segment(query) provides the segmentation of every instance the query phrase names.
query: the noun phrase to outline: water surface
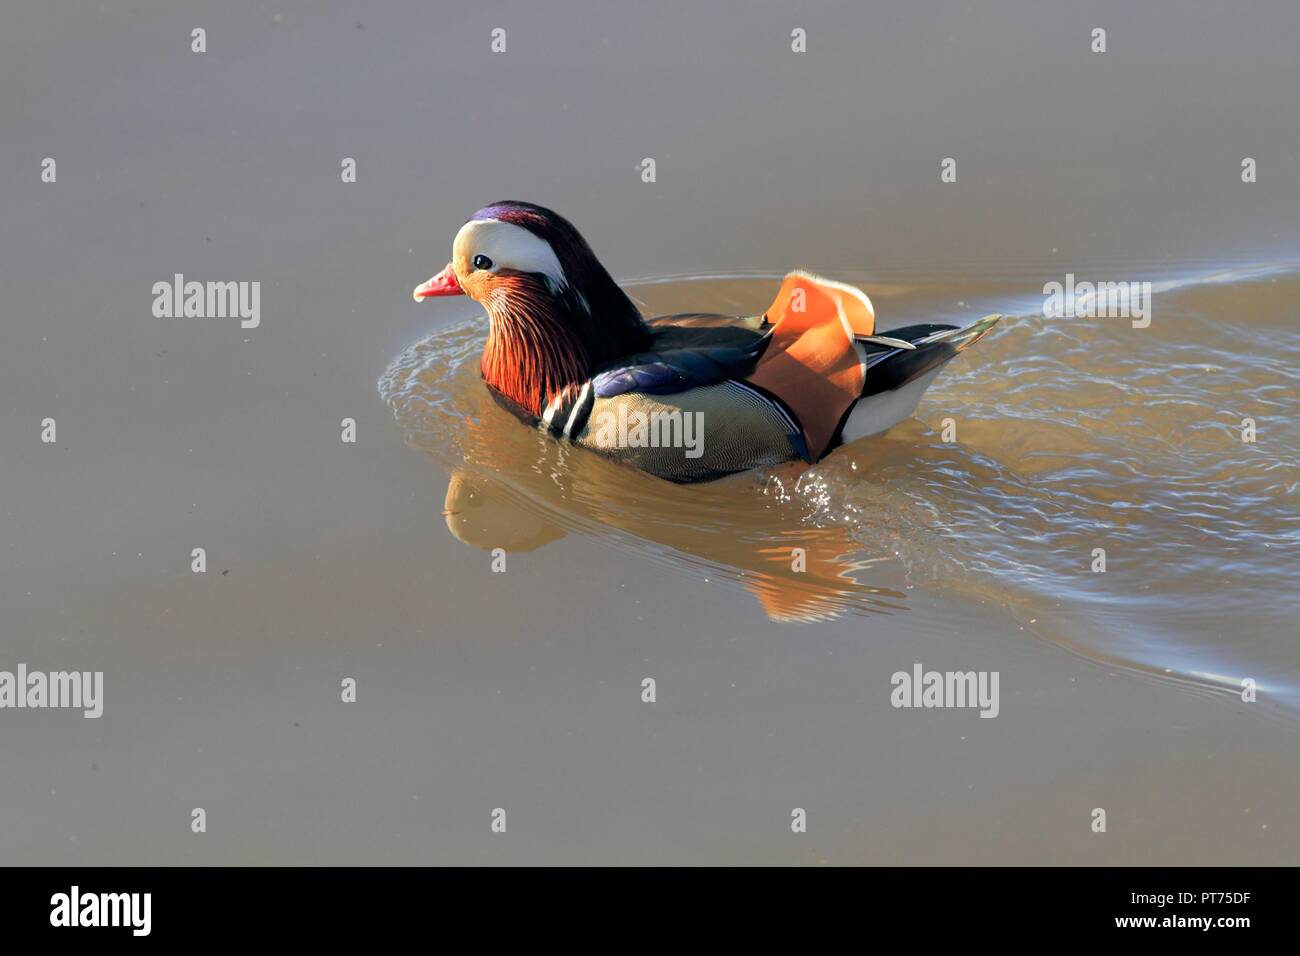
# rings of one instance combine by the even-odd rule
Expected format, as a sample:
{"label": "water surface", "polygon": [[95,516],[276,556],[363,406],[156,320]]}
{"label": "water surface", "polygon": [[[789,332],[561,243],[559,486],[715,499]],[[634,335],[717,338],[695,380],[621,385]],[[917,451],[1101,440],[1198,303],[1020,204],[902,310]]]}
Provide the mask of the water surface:
{"label": "water surface", "polygon": [[[1295,510],[1300,439],[1293,413],[1300,356],[1297,274],[1258,269],[1243,276],[1192,277],[1160,283],[1149,327],[1125,317],[1043,316],[1042,311],[1009,316],[995,333],[948,367],[913,419],[880,436],[844,446],[812,469],[796,463],[694,487],[673,486],[529,432],[488,398],[476,368],[486,320],[480,315],[449,325],[402,353],[379,386],[413,443],[455,469],[447,504],[449,529],[464,542],[486,549],[531,550],[569,532],[602,537],[666,560],[707,568],[755,593],[773,620],[819,620],[842,613],[905,610],[912,587],[965,597],[986,596],[1011,606],[1032,631],[1095,658],[1237,694],[1248,677],[1273,701],[1295,707],[1300,674],[1294,627],[1300,527]],[[914,321],[970,322],[988,304],[1034,300],[1013,284],[915,281],[866,282],[886,325]],[[770,278],[675,279],[631,286],[646,315],[690,309],[745,315],[761,312],[777,283]],[[813,559],[808,572],[792,571],[790,551],[799,546]],[[946,419],[957,440],[941,440]]]}

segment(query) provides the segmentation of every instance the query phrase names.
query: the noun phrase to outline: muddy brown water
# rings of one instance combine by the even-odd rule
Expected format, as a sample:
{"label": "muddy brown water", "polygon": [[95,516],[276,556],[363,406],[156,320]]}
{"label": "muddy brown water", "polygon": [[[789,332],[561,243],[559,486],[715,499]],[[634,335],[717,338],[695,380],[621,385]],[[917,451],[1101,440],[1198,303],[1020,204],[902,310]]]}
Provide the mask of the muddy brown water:
{"label": "muddy brown water", "polygon": [[[869,10],[858,4],[455,8],[287,3],[241,12],[182,4],[86,5],[59,2],[6,9],[0,43],[3,346],[0,350],[0,666],[105,671],[105,714],[0,710],[0,863],[1019,863],[1294,863],[1297,859],[1297,359],[1297,11],[1260,3],[1249,16],[1192,4],[1109,5],[1063,13],[1025,4]],[[518,197],[554,206],[576,223],[648,312],[762,310],[786,268],[805,267],[863,285],[883,326],[1007,314],[1000,328],[948,368],[910,421],[805,470],[789,466],[701,487],[671,487],[538,437],[490,402],[474,369],[485,328],[472,302],[410,303],[410,288],[441,266],[464,216],[491,200]],[[937,670],[999,671],[1000,714],[892,708],[890,676],[918,662]],[[199,280],[262,281],[262,323],[153,317],[151,286],[179,272]],[[1044,318],[1042,288],[1066,278],[1151,281],[1153,320]],[[1088,35],[1106,25],[1109,52],[1090,54]],[[208,28],[208,53],[189,52],[193,26]],[[358,159],[358,182],[339,182],[342,157]],[[957,183],[939,183],[942,158],[957,157]],[[789,52],[793,27],[808,29],[808,53]],[[1241,182],[1242,157],[1258,159],[1259,182]],[[790,833],[793,807],[808,810],[808,833]],[[809,570],[792,574],[786,556],[806,548]],[[57,183],[39,181],[44,156],[57,158]],[[507,572],[492,573],[491,547],[507,548]],[[508,31],[506,54],[488,50],[495,26]],[[192,808],[207,810],[208,833],[191,833]],[[507,834],[490,832],[495,807],[508,810]],[[191,573],[191,549],[202,546],[209,572]],[[57,443],[39,441],[44,418],[58,421]],[[642,158],[657,159],[657,182],[641,182]],[[1096,807],[1107,809],[1108,833],[1090,831]],[[359,440],[340,442],[340,420],[351,417]]]}

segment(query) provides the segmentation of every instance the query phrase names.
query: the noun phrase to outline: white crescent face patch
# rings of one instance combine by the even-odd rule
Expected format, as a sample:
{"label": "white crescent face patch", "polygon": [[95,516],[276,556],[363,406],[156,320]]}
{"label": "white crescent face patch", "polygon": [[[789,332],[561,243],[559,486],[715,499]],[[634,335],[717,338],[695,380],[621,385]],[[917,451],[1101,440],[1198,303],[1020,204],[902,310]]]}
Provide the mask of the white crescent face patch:
{"label": "white crescent face patch", "polygon": [[542,274],[555,292],[570,284],[552,247],[543,239],[524,228],[500,219],[470,220],[458,231],[453,244],[453,262],[472,262],[476,255],[484,255],[492,261],[490,271],[496,272],[503,268],[524,272]]}

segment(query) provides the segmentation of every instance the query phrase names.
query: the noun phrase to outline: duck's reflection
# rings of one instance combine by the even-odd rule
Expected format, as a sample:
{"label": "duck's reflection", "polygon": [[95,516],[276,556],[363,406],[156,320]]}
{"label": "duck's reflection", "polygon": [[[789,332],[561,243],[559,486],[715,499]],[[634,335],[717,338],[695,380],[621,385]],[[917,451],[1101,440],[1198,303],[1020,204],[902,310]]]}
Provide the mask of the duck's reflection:
{"label": "duck's reflection", "polygon": [[497,482],[482,476],[475,476],[466,471],[458,471],[451,475],[443,513],[448,528],[457,539],[466,544],[486,550],[499,547],[515,553],[532,551],[564,536],[564,530],[552,524],[533,510],[514,504]]}
{"label": "duck's reflection", "polygon": [[[883,556],[868,555],[845,527],[805,527],[796,512],[765,493],[752,477],[694,486],[673,485],[580,449],[565,448],[534,432],[520,442],[522,431],[514,421],[496,422],[491,414],[472,422],[460,444],[465,460],[452,471],[443,511],[448,529],[459,540],[478,549],[523,552],[535,550],[568,534],[617,534],[661,558],[702,567],[742,583],[761,603],[770,620],[804,622],[833,618],[847,612],[904,610],[902,593],[861,583],[860,573]],[[793,482],[799,473],[794,468],[773,480]],[[493,434],[495,423],[511,428],[507,433]]]}

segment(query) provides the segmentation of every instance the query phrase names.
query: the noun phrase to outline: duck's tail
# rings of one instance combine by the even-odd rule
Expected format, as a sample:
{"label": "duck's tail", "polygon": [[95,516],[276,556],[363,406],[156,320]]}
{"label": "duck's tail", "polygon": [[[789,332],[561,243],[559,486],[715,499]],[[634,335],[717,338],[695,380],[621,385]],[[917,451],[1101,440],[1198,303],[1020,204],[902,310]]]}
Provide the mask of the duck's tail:
{"label": "duck's tail", "polygon": [[924,392],[945,363],[988,333],[1001,316],[988,316],[970,326],[918,325],[876,334],[874,309],[867,295],[854,287],[802,272],[789,273],[765,318],[771,325],[771,342],[748,380],[780,397],[800,420],[810,460],[816,461],[839,443],[879,433],[910,416]]}
{"label": "duck's tail", "polygon": [[844,443],[881,433],[911,416],[925,392],[948,362],[958,354],[988,334],[1002,316],[988,315],[967,327],[927,324],[890,330],[889,335],[909,344],[910,348],[902,349],[871,342],[860,342],[859,349],[867,369],[861,398],[850,408],[840,427],[837,442]]}

